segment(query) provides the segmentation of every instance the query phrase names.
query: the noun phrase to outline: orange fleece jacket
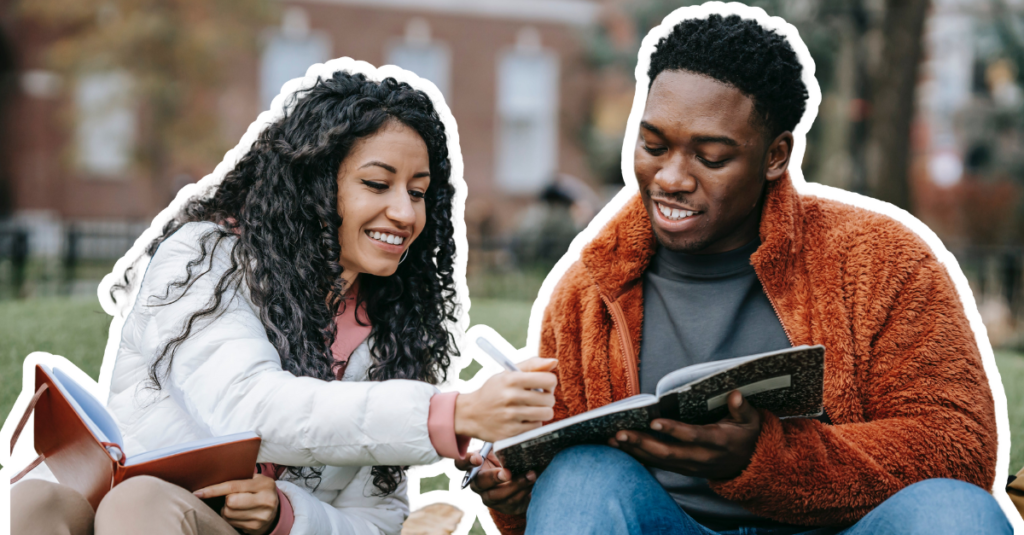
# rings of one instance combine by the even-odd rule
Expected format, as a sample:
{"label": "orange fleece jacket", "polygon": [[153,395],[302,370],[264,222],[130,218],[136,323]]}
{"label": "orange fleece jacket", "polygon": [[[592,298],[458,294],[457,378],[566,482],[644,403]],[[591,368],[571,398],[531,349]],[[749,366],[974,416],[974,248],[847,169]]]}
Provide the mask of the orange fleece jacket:
{"label": "orange fleece jacket", "polygon": [[[926,478],[955,478],[992,490],[995,474],[997,439],[993,400],[979,352],[954,284],[926,244],[913,232],[889,217],[830,200],[798,194],[787,177],[769,184],[760,227],[761,245],[750,260],[793,345],[825,345],[824,405],[833,425],[810,419],[781,420],[764,410],[761,434],[749,466],[735,479],[710,481],[713,491],[755,513],[780,521],[811,526],[852,524],[902,488]],[[565,418],[638,393],[637,369],[643,313],[642,275],[655,251],[656,240],[639,195],[630,201],[585,249],[556,286],[544,316],[539,356],[558,359],[555,420]],[[491,512],[503,534],[520,533],[525,527],[525,517]]]}

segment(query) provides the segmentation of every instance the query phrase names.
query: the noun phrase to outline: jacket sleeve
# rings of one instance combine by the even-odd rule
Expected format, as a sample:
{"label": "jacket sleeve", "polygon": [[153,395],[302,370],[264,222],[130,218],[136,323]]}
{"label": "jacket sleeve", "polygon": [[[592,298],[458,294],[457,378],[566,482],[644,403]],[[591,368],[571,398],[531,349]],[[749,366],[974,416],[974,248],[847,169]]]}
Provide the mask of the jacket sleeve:
{"label": "jacket sleeve", "polygon": [[997,441],[993,400],[976,342],[955,290],[943,266],[930,255],[917,262],[897,283],[878,283],[870,291],[872,299],[862,298],[863,307],[852,312],[860,317],[854,325],[854,348],[837,348],[856,362],[839,363],[855,368],[850,384],[826,384],[828,388],[851,392],[843,419],[854,420],[832,425],[809,419],[780,419],[764,411],[762,431],[750,464],[736,479],[710,482],[714,491],[751,511],[781,521],[809,525],[852,524],[884,500],[910,484],[928,478],[952,478],[970,482],[988,490],[993,487]]}
{"label": "jacket sleeve", "polygon": [[289,499],[292,505],[294,517],[291,533],[295,535],[398,535],[409,512],[406,479],[402,480],[397,490],[387,496],[377,496],[377,490],[372,483],[371,467],[367,466],[362,468],[351,482],[329,503],[321,500],[307,489],[292,482],[278,481],[278,487]]}
{"label": "jacket sleeve", "polygon": [[[433,463],[440,459],[430,441],[427,424],[430,398],[438,391],[431,385],[417,381],[397,380],[378,382],[329,382],[307,377],[297,377],[282,369],[278,353],[270,341],[242,282],[236,290],[228,288],[218,311],[196,322],[190,335],[176,350],[162,385],[183,409],[212,436],[253,430],[263,438],[259,461],[292,466],[333,465],[405,465]],[[198,256],[199,233],[213,225],[188,224],[159,246],[146,272],[136,307],[139,313],[152,315],[149,321],[137,322],[147,330],[137,338],[144,340],[143,354],[156,358],[165,343],[177,336],[192,313],[207,306],[218,281],[230,266],[230,238],[226,238],[202,264],[192,268],[198,275],[184,294],[168,285],[184,276],[187,263]]]}

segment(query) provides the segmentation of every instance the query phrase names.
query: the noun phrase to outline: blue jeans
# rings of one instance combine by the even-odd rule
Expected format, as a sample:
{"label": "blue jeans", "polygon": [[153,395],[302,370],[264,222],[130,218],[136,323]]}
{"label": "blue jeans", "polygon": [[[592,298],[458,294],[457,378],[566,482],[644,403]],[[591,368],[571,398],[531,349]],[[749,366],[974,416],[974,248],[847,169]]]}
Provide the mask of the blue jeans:
{"label": "blue jeans", "polygon": [[527,515],[527,535],[547,533],[570,534],[631,534],[716,535],[825,535],[948,534],[973,533],[997,535],[1013,533],[1009,522],[993,497],[975,485],[951,479],[925,480],[909,486],[895,494],[849,528],[744,528],[716,533],[698,523],[683,511],[647,470],[628,454],[607,446],[578,446],[561,452],[536,481]]}

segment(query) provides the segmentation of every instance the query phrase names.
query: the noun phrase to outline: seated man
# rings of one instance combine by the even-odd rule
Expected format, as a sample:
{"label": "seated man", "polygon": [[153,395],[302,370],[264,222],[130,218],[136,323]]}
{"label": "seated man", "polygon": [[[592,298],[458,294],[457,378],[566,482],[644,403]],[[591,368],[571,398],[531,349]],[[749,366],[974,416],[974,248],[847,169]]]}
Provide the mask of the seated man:
{"label": "seated man", "polygon": [[565,418],[638,393],[652,393],[660,377],[683,366],[805,344],[826,346],[824,415],[817,419],[780,419],[749,404],[738,391],[729,396],[730,417],[701,427],[659,418],[648,432],[621,431],[604,446],[581,446],[561,452],[543,473],[516,478],[489,463],[473,483],[504,533],[755,533],[1010,533],[1011,526],[990,493],[995,475],[997,439],[993,400],[974,336],[951,278],[924,241],[898,221],[860,208],[798,193],[786,172],[794,146],[793,131],[804,112],[808,96],[797,55],[785,38],[749,19],[715,17],[682,21],[656,48],[649,67],[650,88],[635,148],[635,172],[640,190],[587,246],[554,290],[543,320],[540,356],[558,358],[555,418]]}

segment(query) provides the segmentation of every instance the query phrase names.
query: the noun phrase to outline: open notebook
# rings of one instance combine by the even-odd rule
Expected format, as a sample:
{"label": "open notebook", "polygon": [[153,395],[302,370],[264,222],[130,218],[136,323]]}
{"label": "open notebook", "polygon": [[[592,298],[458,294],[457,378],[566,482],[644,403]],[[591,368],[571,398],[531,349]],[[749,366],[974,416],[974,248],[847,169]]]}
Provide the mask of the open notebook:
{"label": "open notebook", "polygon": [[666,418],[697,425],[713,423],[728,415],[727,397],[734,390],[739,390],[755,407],[768,410],[780,417],[805,417],[821,415],[822,407],[825,347],[818,345],[794,347],[772,352],[698,364],[671,372],[658,382],[655,395],[641,393],[494,443],[494,452],[504,466],[517,475],[544,468],[560,450],[575,445],[589,443],[603,444],[619,430],[648,430],[652,419]]}
{"label": "open notebook", "polygon": [[255,432],[247,432],[192,441],[153,450],[126,458],[123,439],[114,418],[99,401],[61,370],[36,365],[36,393],[14,435],[13,444],[31,412],[35,413],[34,432],[37,460],[11,481],[16,482],[30,469],[44,461],[58,481],[79,491],[95,509],[108,491],[125,479],[140,475],[150,475],[192,490],[231,480],[250,479],[253,475],[261,440]]}

